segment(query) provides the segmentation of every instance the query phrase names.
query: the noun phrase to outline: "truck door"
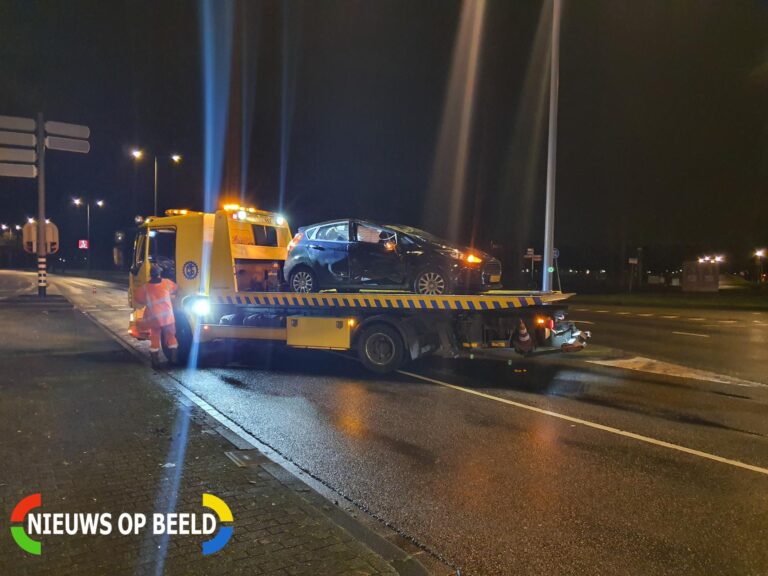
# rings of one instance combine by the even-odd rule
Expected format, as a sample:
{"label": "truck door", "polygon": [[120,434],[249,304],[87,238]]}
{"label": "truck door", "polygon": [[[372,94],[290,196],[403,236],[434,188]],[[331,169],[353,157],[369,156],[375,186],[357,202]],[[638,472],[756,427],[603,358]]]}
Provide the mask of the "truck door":
{"label": "truck door", "polygon": [[133,308],[133,295],[136,289],[148,282],[149,276],[149,265],[148,253],[147,228],[141,228],[137,234],[134,244],[134,248],[129,277],[129,303]]}
{"label": "truck door", "polygon": [[355,241],[350,244],[350,274],[353,283],[363,285],[367,284],[379,286],[401,286],[405,280],[405,264],[397,244],[397,234],[392,231],[365,223],[355,223],[353,227]]}
{"label": "truck door", "polygon": [[317,275],[321,286],[328,287],[347,283],[349,279],[349,221],[344,221],[322,226],[318,229],[313,238],[307,242],[307,254],[313,265],[313,269]]}

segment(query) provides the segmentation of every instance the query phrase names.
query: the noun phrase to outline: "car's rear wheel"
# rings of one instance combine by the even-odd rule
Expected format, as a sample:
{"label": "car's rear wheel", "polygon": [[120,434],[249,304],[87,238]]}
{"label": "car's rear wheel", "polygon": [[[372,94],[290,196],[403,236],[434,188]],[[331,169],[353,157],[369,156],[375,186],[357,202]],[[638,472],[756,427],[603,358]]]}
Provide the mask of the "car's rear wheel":
{"label": "car's rear wheel", "polygon": [[394,328],[382,323],[377,323],[363,328],[358,338],[358,356],[365,367],[373,372],[382,373],[387,373],[397,370],[401,365],[404,359],[405,349],[401,336]]}
{"label": "car's rear wheel", "polygon": [[418,294],[427,295],[436,295],[451,294],[453,287],[448,277],[441,271],[435,268],[428,268],[420,272],[415,278],[413,284],[413,291]]}
{"label": "car's rear wheel", "polygon": [[317,292],[319,288],[316,275],[311,269],[304,267],[292,271],[289,278],[289,286],[292,291],[298,293],[308,293]]}

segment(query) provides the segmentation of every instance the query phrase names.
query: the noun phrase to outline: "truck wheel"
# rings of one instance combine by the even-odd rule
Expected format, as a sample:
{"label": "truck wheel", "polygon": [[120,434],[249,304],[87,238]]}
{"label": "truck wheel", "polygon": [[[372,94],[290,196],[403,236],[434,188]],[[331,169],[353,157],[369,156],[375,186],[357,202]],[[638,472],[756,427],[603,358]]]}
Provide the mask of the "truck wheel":
{"label": "truck wheel", "polygon": [[[191,348],[193,336],[191,328],[183,312],[177,309],[174,312],[176,328],[176,337],[178,342],[177,357],[177,361],[176,365],[181,366],[185,366],[188,360]],[[171,352],[164,338],[161,341],[164,356],[168,359],[170,364]]]}
{"label": "truck wheel", "polygon": [[378,323],[364,328],[359,336],[357,345],[359,358],[365,367],[371,371],[384,374],[397,370],[403,362],[405,349],[401,336],[395,329],[385,324]]}
{"label": "truck wheel", "polygon": [[419,272],[415,278],[413,284],[413,291],[418,294],[425,295],[436,295],[451,294],[453,287],[451,281],[442,271],[436,268],[428,268]]}
{"label": "truck wheel", "polygon": [[292,291],[298,293],[308,293],[317,292],[319,288],[316,275],[310,268],[302,267],[291,272],[289,279],[289,286]]}

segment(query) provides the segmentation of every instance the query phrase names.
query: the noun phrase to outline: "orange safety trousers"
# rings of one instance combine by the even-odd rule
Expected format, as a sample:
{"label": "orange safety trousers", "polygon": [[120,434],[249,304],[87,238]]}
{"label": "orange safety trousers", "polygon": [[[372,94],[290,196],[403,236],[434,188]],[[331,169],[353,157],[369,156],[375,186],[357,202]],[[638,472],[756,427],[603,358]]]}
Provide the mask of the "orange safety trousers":
{"label": "orange safety trousers", "polygon": [[175,323],[174,323],[163,326],[158,326],[153,323],[150,327],[150,352],[159,352],[161,345],[161,339],[164,335],[168,349],[178,349],[178,342],[176,338],[176,330]]}
{"label": "orange safety trousers", "polygon": [[150,329],[150,352],[156,352],[160,350],[162,336],[165,336],[166,342],[170,349],[178,348],[171,295],[175,293],[177,288],[176,284],[170,280],[164,279],[159,282],[151,282],[139,288],[136,293],[137,302],[146,303],[146,314],[144,318],[145,325]]}

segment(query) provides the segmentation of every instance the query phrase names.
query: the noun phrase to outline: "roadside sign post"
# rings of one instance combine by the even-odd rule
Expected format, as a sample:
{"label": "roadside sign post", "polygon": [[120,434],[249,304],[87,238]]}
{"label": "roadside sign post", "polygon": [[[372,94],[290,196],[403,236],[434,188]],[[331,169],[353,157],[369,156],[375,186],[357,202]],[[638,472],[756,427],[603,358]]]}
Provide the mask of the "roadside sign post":
{"label": "roadside sign post", "polygon": [[37,228],[37,258],[38,280],[38,297],[45,297],[47,290],[47,268],[45,240],[45,225],[46,220],[45,211],[45,128],[42,113],[38,113],[37,120],[37,136],[38,180],[38,223],[40,223]]}
{"label": "roadside sign post", "polygon": [[43,112],[39,112],[36,119],[6,116],[0,116],[0,145],[14,146],[11,148],[0,147],[0,176],[37,178],[38,188],[38,220],[36,246],[38,278],[38,296],[45,298],[47,289],[47,274],[46,213],[45,148],[87,154],[90,150],[90,128],[86,126],[52,121],[44,122]]}

